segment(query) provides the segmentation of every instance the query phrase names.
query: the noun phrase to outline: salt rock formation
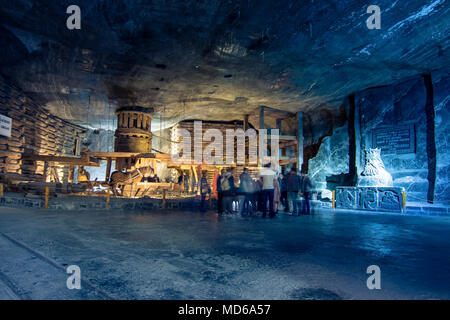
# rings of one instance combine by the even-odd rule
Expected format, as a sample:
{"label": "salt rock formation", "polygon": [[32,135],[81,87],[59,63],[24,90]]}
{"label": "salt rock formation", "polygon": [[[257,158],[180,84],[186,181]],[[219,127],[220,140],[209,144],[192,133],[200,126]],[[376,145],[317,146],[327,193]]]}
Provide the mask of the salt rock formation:
{"label": "salt rock formation", "polygon": [[364,170],[358,180],[358,186],[383,187],[393,187],[393,180],[391,174],[386,170],[383,162],[381,158],[381,149],[366,149],[365,152],[365,166]]}

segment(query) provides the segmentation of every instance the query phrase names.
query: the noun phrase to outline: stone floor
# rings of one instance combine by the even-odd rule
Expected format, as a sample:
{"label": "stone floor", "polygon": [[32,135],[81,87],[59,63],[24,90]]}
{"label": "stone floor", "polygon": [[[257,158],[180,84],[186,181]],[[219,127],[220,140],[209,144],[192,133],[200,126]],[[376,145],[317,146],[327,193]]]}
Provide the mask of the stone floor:
{"label": "stone floor", "polygon": [[[407,216],[323,211],[311,216],[294,217],[281,215],[274,219],[246,218],[235,216],[218,217],[215,213],[159,212],[53,212],[41,210],[15,209],[3,207],[0,211],[0,299],[282,299],[411,299],[450,298],[450,217]],[[64,269],[69,265],[77,265],[81,268],[82,290],[69,290],[66,286],[67,275]],[[369,290],[366,286],[368,265],[378,265],[381,269],[381,290]]]}

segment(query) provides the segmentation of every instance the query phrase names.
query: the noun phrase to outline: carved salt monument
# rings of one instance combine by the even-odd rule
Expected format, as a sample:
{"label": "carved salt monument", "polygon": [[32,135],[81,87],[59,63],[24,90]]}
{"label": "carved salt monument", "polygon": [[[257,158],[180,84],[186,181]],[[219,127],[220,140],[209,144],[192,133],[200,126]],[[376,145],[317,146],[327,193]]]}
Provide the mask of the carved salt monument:
{"label": "carved salt monument", "polygon": [[404,209],[405,197],[404,188],[397,187],[393,187],[393,182],[392,177],[385,167],[381,157],[381,149],[369,149],[365,151],[366,158],[365,163],[365,167],[359,178],[357,187],[336,187],[336,208],[378,211],[391,211],[402,212]]}
{"label": "carved salt monument", "polygon": [[365,166],[364,170],[358,180],[358,186],[393,187],[393,180],[391,174],[386,170],[383,162],[381,158],[381,149],[369,149],[365,151]]}

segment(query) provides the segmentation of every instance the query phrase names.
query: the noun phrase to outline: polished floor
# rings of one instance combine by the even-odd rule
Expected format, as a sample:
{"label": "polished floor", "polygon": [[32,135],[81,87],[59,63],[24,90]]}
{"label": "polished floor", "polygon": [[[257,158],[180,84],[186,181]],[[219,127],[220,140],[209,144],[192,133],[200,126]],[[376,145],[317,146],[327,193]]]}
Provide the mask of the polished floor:
{"label": "polished floor", "polygon": [[[370,214],[320,212],[312,216],[295,217],[280,215],[274,219],[266,219],[235,216],[218,217],[216,213],[158,212],[53,212],[0,208],[0,299],[437,299],[450,299],[450,218]],[[365,272],[369,265],[378,265],[381,271],[381,290],[369,290],[365,284],[369,275]],[[82,283],[80,290],[69,290],[66,285],[68,265],[80,266]]]}

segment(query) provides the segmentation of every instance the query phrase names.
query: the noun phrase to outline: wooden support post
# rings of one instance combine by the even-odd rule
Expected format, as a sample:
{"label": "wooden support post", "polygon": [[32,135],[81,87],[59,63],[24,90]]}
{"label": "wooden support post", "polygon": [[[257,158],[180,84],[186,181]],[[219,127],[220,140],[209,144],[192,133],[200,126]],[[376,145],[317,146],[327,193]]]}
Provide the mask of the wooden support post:
{"label": "wooden support post", "polygon": [[45,189],[45,201],[44,208],[47,209],[48,209],[48,205],[50,192],[49,186],[46,186]]}
{"label": "wooden support post", "polygon": [[43,178],[43,182],[47,182],[48,173],[49,169],[48,162],[46,161],[44,161],[44,169]]}
{"label": "wooden support post", "polygon": [[[279,136],[283,135],[282,134],[282,120],[281,118],[277,118],[276,122],[277,124],[277,128],[279,132]],[[281,148],[279,148],[278,157],[279,160],[282,156],[283,158],[283,149]]]}
{"label": "wooden support post", "polygon": [[182,191],[186,191],[185,188],[185,175],[184,170],[181,170],[182,178]]}
{"label": "wooden support post", "polygon": [[279,131],[279,135],[282,135],[282,120],[281,118],[277,118],[276,123],[277,121],[277,128]]}
{"label": "wooden support post", "polygon": [[197,166],[192,166],[192,170],[194,174],[195,182],[195,187],[194,191],[195,191],[197,195],[200,195],[200,187],[199,183],[198,168]]}
{"label": "wooden support post", "polygon": [[259,123],[259,139],[258,143],[259,145],[259,149],[258,166],[262,167],[264,163],[265,147],[266,147],[264,139],[265,135],[262,134],[262,130],[266,129],[265,128],[264,115],[264,106],[260,106]]}
{"label": "wooden support post", "polygon": [[266,107],[262,106],[260,107],[259,122],[259,129],[265,129],[264,114],[264,108]]}
{"label": "wooden support post", "polygon": [[189,173],[189,184],[188,189],[189,193],[192,193],[193,191],[193,172],[191,167],[190,166]]}
{"label": "wooden support post", "polygon": [[109,156],[107,160],[107,165],[105,175],[105,182],[108,183],[109,181],[110,176],[111,172],[112,159]]}
{"label": "wooden support post", "polygon": [[297,168],[298,172],[301,172],[303,161],[303,156],[304,158],[303,151],[304,144],[303,123],[303,112],[297,112]]}
{"label": "wooden support post", "polygon": [[0,183],[0,198],[2,198],[4,193],[4,185]]}
{"label": "wooden support post", "polygon": [[402,192],[402,205],[403,213],[407,212],[406,211],[406,192],[404,189]]}
{"label": "wooden support post", "polygon": [[163,189],[162,200],[162,208],[165,209],[166,209],[166,189]]}

